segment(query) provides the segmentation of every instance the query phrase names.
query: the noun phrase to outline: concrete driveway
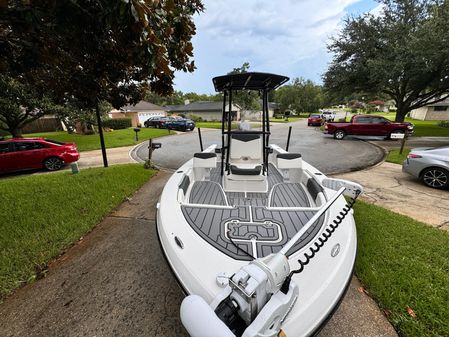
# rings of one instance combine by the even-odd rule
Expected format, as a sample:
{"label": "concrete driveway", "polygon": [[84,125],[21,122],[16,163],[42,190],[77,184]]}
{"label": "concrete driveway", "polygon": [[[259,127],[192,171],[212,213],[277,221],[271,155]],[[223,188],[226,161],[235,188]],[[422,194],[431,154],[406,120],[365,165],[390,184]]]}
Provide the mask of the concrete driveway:
{"label": "concrete driveway", "polygon": [[[305,160],[326,174],[353,171],[373,165],[382,160],[384,153],[380,148],[361,140],[356,139],[337,141],[330,137],[326,136],[316,127],[308,127],[306,119],[293,123],[272,123],[270,142],[285,147],[287,139],[288,127],[293,126],[289,152],[300,152]],[[193,132],[181,133],[176,136],[158,138],[156,141],[162,143],[162,149],[153,152],[153,161],[162,168],[176,169],[193,157],[194,152],[200,152],[197,129]],[[212,144],[221,144],[221,130],[202,129],[203,144],[205,148]],[[137,160],[144,161],[148,158],[148,142],[136,147],[131,156]]]}
{"label": "concrete driveway", "polygon": [[[137,193],[106,218],[89,234],[59,259],[51,264],[46,278],[24,287],[8,298],[0,306],[0,336],[5,337],[21,336],[34,337],[86,336],[107,337],[111,336],[130,337],[143,336],[188,337],[179,320],[179,306],[183,296],[162,254],[157,240],[155,224],[155,206],[164,185],[170,174],[162,171]],[[333,317],[321,332],[319,337],[385,337],[396,336],[395,332],[372,300],[362,292],[357,280],[353,279],[346,297]],[[213,337],[213,332],[208,336]]]}
{"label": "concrete driveway", "polygon": [[427,187],[416,178],[406,173],[402,172],[402,166],[397,164],[385,162],[381,164],[366,170],[337,175],[337,177],[358,182],[364,186],[364,194],[360,197],[369,202],[386,208],[398,213],[409,216],[417,220],[445,230],[449,230],[449,190],[438,190]]}

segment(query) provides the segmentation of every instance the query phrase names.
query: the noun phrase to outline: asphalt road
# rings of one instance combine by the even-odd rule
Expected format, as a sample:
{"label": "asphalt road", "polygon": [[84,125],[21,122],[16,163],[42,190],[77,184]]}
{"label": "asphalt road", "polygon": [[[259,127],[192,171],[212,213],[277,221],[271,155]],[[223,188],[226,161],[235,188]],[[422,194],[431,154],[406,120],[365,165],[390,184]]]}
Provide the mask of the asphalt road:
{"label": "asphalt road", "polygon": [[[317,127],[308,127],[305,120],[293,123],[272,123],[270,142],[285,148],[287,140],[288,128],[291,124],[292,130],[289,152],[297,152],[302,154],[302,158],[326,174],[348,172],[374,165],[382,159],[384,154],[380,148],[359,139],[350,138],[339,141],[334,140],[330,135],[324,135]],[[153,152],[153,162],[161,167],[175,170],[191,158],[195,152],[200,152],[200,148],[197,129],[193,132],[180,133],[176,136],[171,136],[160,138],[156,141],[162,143],[162,148]],[[212,144],[221,144],[221,130],[201,129],[204,148]],[[134,149],[133,156],[138,160],[143,161],[148,158],[148,141]]]}

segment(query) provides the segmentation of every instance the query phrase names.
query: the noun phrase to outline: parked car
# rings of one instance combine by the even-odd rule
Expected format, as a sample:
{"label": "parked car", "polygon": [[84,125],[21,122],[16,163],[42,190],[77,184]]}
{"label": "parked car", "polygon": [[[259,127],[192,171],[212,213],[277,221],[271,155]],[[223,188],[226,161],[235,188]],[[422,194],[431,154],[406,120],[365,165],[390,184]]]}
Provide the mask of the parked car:
{"label": "parked car", "polygon": [[402,167],[403,171],[421,179],[424,184],[430,187],[439,189],[448,188],[449,186],[449,146],[443,146],[445,147],[429,148],[413,148],[404,162]]}
{"label": "parked car", "polygon": [[382,136],[389,138],[394,133],[405,133],[409,135],[413,133],[414,125],[411,123],[406,122],[402,123],[393,122],[381,116],[367,115],[356,115],[352,117],[350,122],[331,122],[325,124],[325,133],[334,135],[334,138],[340,140],[346,137],[346,135]]}
{"label": "parked car", "polygon": [[335,120],[336,115],[333,111],[327,110],[323,110],[321,113],[323,119],[327,122],[331,122]]}
{"label": "parked car", "polygon": [[308,126],[317,126],[315,125],[321,126],[324,121],[324,120],[321,114],[310,114],[308,118]]}
{"label": "parked car", "polygon": [[40,169],[44,168],[50,171],[55,171],[60,169],[66,164],[75,162],[80,158],[75,143],[64,143],[48,139],[40,138],[15,138],[8,140],[0,141],[0,172],[8,172],[33,169]]}
{"label": "parked car", "polygon": [[189,131],[193,131],[195,127],[195,123],[192,120],[188,119],[174,119],[165,123],[165,127],[168,129],[172,130]]}
{"label": "parked car", "polygon": [[165,125],[170,119],[169,117],[157,116],[153,116],[155,117],[151,117],[144,122],[144,126],[147,128],[152,127],[159,128],[163,128],[167,127]]}

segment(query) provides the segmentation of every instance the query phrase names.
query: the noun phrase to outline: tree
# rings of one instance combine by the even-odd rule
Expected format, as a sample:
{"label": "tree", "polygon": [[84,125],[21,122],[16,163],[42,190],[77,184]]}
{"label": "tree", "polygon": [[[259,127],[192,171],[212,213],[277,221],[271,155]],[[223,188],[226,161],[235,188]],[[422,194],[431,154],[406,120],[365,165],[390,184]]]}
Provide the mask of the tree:
{"label": "tree", "polygon": [[[233,102],[237,104],[244,110],[257,110],[261,108],[260,98],[257,92],[251,91],[245,91],[237,91],[233,93]],[[234,68],[229,74],[247,73],[250,68],[250,64],[248,62],[244,62],[241,67]]]}
{"label": "tree", "polygon": [[317,85],[310,80],[306,80],[302,78],[296,78],[289,84],[283,86],[274,92],[274,100],[280,104],[281,111],[290,110],[294,110],[299,113],[302,112],[315,112],[324,106],[325,100],[324,94],[321,86]]}
{"label": "tree", "polygon": [[[134,104],[141,100],[149,89],[161,95],[170,95],[173,90],[174,70],[181,70],[191,72],[195,69],[192,59],[193,51],[191,40],[196,31],[191,15],[203,10],[201,0],[144,0],[116,1],[100,0],[79,3],[75,0],[50,0],[34,2],[24,1],[6,1],[7,5],[0,13],[0,68],[11,76],[32,84],[38,91],[51,92],[61,103],[68,99],[74,99],[81,104],[85,112],[96,110],[98,122],[100,125],[99,101],[109,101],[116,109],[128,104]],[[107,165],[101,129],[99,127],[105,166]]]}
{"label": "tree", "polygon": [[355,92],[365,92],[375,95],[383,93],[395,101],[397,108],[396,121],[403,121],[408,112],[428,104],[444,100],[449,96],[449,43],[449,31],[446,26],[449,19],[449,0],[382,0],[383,10],[379,16],[368,14],[347,19],[344,28],[337,38],[333,39],[328,48],[334,55],[333,61],[323,77],[326,89],[342,97]]}
{"label": "tree", "polygon": [[0,129],[9,133],[15,138],[22,137],[22,128],[26,125],[40,118],[47,113],[54,113],[62,109],[62,107],[54,105],[53,101],[47,96],[40,96],[29,87],[11,78],[4,75],[0,75]]}

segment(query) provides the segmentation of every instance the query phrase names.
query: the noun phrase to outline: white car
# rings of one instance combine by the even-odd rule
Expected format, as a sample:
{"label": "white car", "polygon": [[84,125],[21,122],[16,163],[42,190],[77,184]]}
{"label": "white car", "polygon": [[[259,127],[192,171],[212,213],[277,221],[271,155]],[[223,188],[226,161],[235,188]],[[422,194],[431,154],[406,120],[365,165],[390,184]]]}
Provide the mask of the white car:
{"label": "white car", "polygon": [[321,113],[323,118],[326,122],[331,122],[335,120],[336,114],[332,111],[327,110],[323,110]]}

